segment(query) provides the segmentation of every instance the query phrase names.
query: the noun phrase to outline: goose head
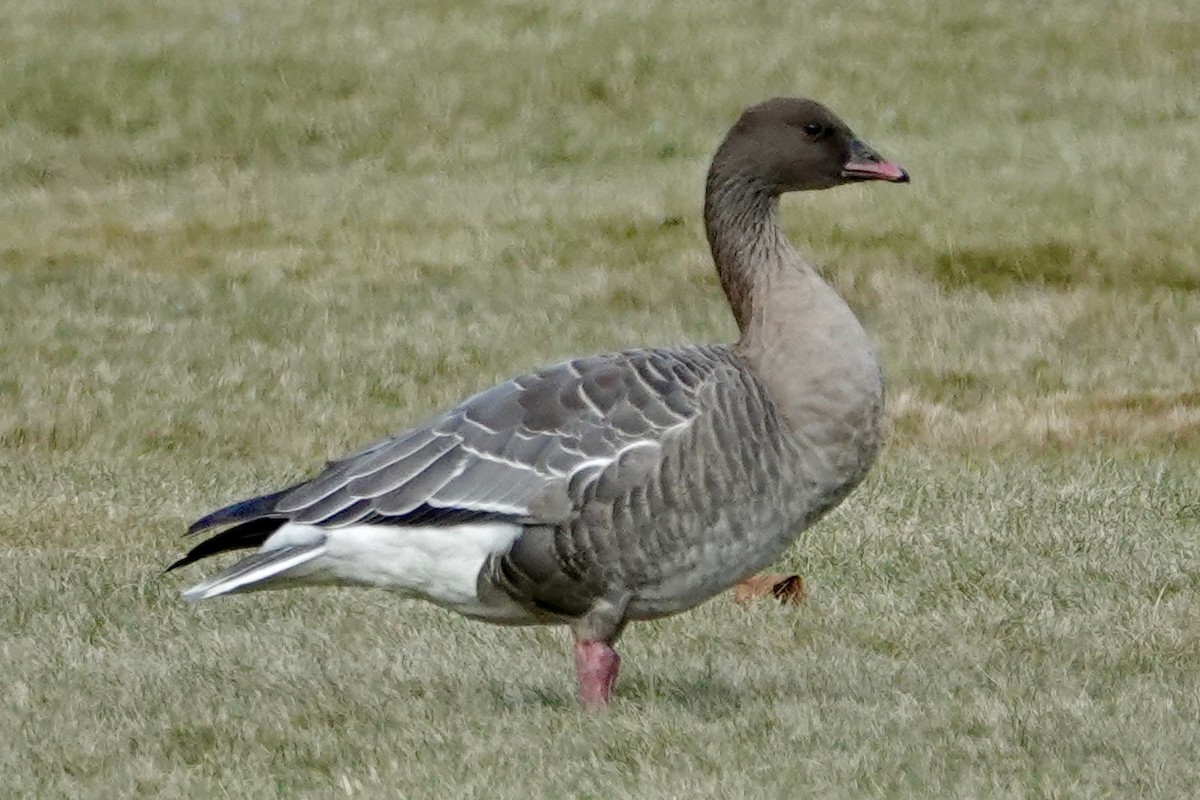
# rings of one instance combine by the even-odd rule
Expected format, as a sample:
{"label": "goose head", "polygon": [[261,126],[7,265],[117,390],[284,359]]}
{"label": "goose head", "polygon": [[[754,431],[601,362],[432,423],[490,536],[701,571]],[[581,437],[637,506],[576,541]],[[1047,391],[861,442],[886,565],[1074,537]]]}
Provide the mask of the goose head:
{"label": "goose head", "polygon": [[822,104],[805,98],[775,98],[748,108],[728,133],[714,160],[714,173],[726,176],[735,175],[758,190],[773,196],[788,192],[829,188],[847,183],[875,180],[898,183],[909,182],[908,172],[887,160],[853,133],[849,126]]}

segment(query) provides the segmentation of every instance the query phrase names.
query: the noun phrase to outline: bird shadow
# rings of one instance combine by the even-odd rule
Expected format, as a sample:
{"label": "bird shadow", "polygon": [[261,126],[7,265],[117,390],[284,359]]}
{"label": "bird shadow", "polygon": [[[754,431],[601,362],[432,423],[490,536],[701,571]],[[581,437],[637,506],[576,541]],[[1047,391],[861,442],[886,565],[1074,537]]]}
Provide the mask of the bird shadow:
{"label": "bird shadow", "polygon": [[[741,711],[747,702],[759,701],[765,696],[794,695],[794,689],[774,682],[765,683],[749,677],[732,682],[706,669],[668,675],[639,673],[622,676],[615,688],[613,705],[644,709],[667,706],[689,714],[702,721],[715,721]],[[566,710],[578,708],[579,704],[573,692],[566,689],[531,686],[515,687],[510,683],[495,681],[490,688],[497,711],[539,708]]]}
{"label": "bird shadow", "polygon": [[705,721],[718,719],[741,710],[748,698],[754,695],[755,687],[744,682],[734,683],[707,669],[667,675],[657,674],[634,674],[617,687],[620,698],[644,707],[656,705],[672,706]]}

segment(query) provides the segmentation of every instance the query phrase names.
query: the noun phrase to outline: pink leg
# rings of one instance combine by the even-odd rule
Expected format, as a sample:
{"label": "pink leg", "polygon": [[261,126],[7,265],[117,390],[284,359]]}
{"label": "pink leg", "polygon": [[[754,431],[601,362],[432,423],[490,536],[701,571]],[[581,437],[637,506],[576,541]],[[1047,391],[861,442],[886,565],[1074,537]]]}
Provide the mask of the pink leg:
{"label": "pink leg", "polygon": [[612,689],[618,674],[620,663],[620,657],[610,645],[601,641],[580,641],[575,643],[575,657],[580,701],[585,710],[592,711],[604,710],[611,698]]}

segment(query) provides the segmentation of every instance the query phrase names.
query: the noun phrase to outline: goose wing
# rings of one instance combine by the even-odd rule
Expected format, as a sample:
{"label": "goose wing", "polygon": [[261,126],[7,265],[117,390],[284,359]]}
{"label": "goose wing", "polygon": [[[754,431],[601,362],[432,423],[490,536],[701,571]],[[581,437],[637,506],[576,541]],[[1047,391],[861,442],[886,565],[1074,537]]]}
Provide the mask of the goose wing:
{"label": "goose wing", "polygon": [[639,464],[646,464],[666,439],[690,426],[701,410],[701,389],[727,362],[723,347],[636,350],[568,361],[505,382],[474,396],[444,414],[410,431],[384,439],[329,465],[323,473],[293,488],[224,508],[192,525],[193,532],[229,522],[266,517],[328,527],[375,522],[398,524],[454,524],[479,518],[502,518],[521,523],[555,524],[572,519],[585,486],[626,454],[636,453]]}

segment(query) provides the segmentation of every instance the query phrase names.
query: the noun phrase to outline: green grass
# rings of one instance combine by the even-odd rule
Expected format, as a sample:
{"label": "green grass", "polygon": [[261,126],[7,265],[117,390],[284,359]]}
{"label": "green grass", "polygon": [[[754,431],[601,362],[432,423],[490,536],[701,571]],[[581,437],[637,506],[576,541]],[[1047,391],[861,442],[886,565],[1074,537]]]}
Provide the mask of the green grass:
{"label": "green grass", "polygon": [[[1200,157],[1200,22],[1185,0],[976,4],[964,0],[672,3],[217,2],[0,3],[0,646],[0,796],[459,797],[1191,797],[1200,781],[1200,395],[1200,207],[1190,174]],[[785,224],[867,322],[886,364],[892,432],[880,465],[845,506],[803,537],[781,566],[804,574],[812,596],[799,610],[715,601],[687,615],[629,630],[618,705],[599,719],[576,710],[564,631],[494,629],[371,591],[279,592],[190,607],[177,594],[195,574],[162,576],[187,522],[217,505],[303,476],[330,458],[515,373],[560,357],[641,344],[730,339],[734,332],[705,249],[698,196],[709,154],[741,107],[775,93],[819,96],[915,178],[909,187],[862,186],[786,200]]]}

